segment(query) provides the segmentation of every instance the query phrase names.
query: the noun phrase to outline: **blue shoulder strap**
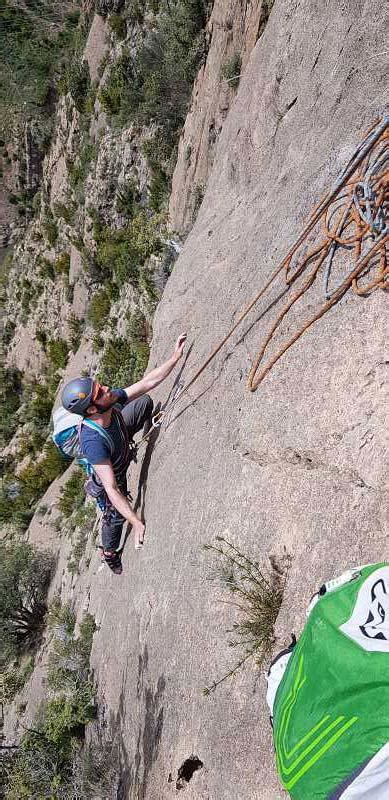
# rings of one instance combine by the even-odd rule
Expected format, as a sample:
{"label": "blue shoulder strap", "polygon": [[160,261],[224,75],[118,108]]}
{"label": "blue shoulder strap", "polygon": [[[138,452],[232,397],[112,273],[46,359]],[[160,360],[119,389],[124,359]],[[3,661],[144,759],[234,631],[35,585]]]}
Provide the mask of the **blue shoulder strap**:
{"label": "blue shoulder strap", "polygon": [[103,427],[96,423],[91,420],[83,418],[81,425],[85,425],[91,429],[94,430],[106,441],[110,448],[111,456],[113,455],[114,447],[114,443],[111,436],[109,435]]}

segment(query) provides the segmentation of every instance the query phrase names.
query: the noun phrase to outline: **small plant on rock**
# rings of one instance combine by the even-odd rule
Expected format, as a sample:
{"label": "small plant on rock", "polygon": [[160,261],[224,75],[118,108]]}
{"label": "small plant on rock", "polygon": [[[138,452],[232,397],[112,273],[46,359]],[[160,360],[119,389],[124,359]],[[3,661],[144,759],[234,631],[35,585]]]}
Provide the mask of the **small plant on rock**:
{"label": "small plant on rock", "polygon": [[242,65],[241,56],[239,53],[235,53],[228,61],[223,64],[221,71],[221,77],[224,79],[235,89],[238,87],[241,74],[241,69]]}
{"label": "small plant on rock", "polygon": [[206,696],[214,691],[222,682],[235,675],[238,671],[251,657],[259,667],[269,655],[273,644],[274,628],[283,597],[283,581],[279,573],[264,574],[258,563],[241,553],[237,547],[221,536],[216,536],[216,544],[203,546],[205,550],[218,558],[215,567],[211,573],[210,578],[217,581],[220,586],[228,591],[232,597],[222,602],[229,603],[238,610],[240,618],[227,632],[234,635],[228,643],[231,648],[243,649],[242,657],[238,661],[227,673],[204,690]]}

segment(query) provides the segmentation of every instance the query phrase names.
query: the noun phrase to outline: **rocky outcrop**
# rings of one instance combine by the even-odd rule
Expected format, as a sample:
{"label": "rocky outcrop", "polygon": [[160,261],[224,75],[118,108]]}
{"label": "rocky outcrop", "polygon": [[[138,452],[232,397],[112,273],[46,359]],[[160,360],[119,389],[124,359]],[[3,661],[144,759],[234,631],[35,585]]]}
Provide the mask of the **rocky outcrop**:
{"label": "rocky outcrop", "polygon": [[207,27],[207,45],[209,49],[206,61],[197,76],[192,95],[191,105],[180,141],[176,167],[174,172],[169,209],[171,227],[182,234],[188,231],[192,225],[202,199],[215,157],[219,138],[229,111],[234,102],[236,87],[245,69],[258,36],[262,34],[267,20],[268,0],[245,3],[244,7],[235,0],[216,0]]}

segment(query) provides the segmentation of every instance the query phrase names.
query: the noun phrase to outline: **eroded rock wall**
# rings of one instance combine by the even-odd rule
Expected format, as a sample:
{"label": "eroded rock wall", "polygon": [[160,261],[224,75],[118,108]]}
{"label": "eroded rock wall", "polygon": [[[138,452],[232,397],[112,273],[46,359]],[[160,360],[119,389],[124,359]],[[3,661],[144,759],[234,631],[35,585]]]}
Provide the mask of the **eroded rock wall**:
{"label": "eroded rock wall", "polygon": [[[101,695],[109,709],[112,726],[122,740],[121,797],[163,800],[174,796],[178,766],[193,753],[204,762],[185,789],[187,798],[279,800],[284,796],[275,774],[264,682],[253,665],[208,699],[201,691],[231,664],[227,632],[235,618],[233,609],[217,602],[219,595],[208,581],[201,546],[222,533],[265,564],[269,555],[287,550],[292,559],[278,630],[280,644],[288,644],[291,631],[300,633],[308,600],[321,582],[356,564],[383,559],[386,539],[383,500],[385,472],[385,293],[377,292],[365,300],[349,294],[308,331],[277,365],[256,393],[250,394],[243,388],[249,366],[275,313],[258,318],[275,294],[259,307],[177,407],[151,455],[144,501],[147,535],[144,551],[135,555],[127,545],[122,582],[104,572],[93,579],[89,603],[100,626],[93,654]],[[368,128],[384,110],[386,57],[383,53],[384,10],[378,2],[319,3],[276,0],[263,36],[253,50],[219,140],[213,168],[198,218],[165,290],[156,315],[151,365],[165,358],[180,330],[187,330],[190,352],[181,377],[187,381],[290,246],[315,203],[331,184]],[[304,308],[284,325],[281,334],[291,333]],[[321,287],[316,286],[306,305],[322,302]],[[166,400],[168,387],[155,394]],[[136,498],[138,475],[132,475]]]}

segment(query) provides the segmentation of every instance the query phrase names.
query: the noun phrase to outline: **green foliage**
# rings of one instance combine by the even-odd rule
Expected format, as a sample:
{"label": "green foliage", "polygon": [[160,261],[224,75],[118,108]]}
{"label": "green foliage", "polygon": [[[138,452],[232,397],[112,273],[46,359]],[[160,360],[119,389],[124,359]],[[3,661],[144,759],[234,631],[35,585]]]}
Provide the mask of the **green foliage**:
{"label": "green foliage", "polygon": [[0,400],[2,411],[0,419],[0,447],[2,448],[9,442],[16,431],[18,426],[18,420],[15,414],[19,407],[21,402],[22,390],[22,375],[19,370],[12,368],[6,368],[2,370],[0,385]]}
{"label": "green foliage", "polygon": [[70,198],[67,204],[56,202],[58,203],[54,203],[54,213],[58,218],[62,218],[65,222],[67,224],[71,226],[74,224],[75,215],[77,210],[75,205],[71,203]]}
{"label": "green foliage", "polygon": [[96,332],[100,332],[106,327],[108,320],[111,305],[111,301],[105,288],[103,288],[99,291],[94,293],[88,309],[88,319]]}
{"label": "green foliage", "polygon": [[274,628],[282,600],[284,583],[279,574],[265,575],[257,563],[239,551],[237,547],[221,536],[216,536],[216,545],[205,545],[204,548],[218,559],[210,576],[218,585],[227,590],[232,597],[226,601],[239,610],[240,618],[227,632],[232,633],[234,638],[228,643],[231,648],[243,649],[243,655],[235,665],[221,678],[213,682],[211,686],[203,690],[207,695],[214,690],[225,680],[233,676],[252,656],[259,667],[270,654],[274,635]]}
{"label": "green foliage", "polygon": [[145,316],[139,310],[127,314],[126,336],[134,343],[143,343],[147,342],[149,334],[148,325]]}
{"label": "green foliage", "polygon": [[7,319],[4,325],[2,337],[2,343],[7,347],[10,343],[15,333],[16,325],[11,319]]}
{"label": "green foliage", "polygon": [[47,551],[39,551],[28,543],[15,540],[11,542],[0,541],[0,583],[2,590],[0,596],[0,621],[3,646],[0,666],[2,670],[8,664],[38,644],[44,625],[44,618],[46,611],[45,599],[53,567],[53,555]]}
{"label": "green foliage", "polygon": [[45,712],[44,732],[48,740],[58,746],[62,752],[71,754],[72,750],[71,740],[73,737],[84,738],[84,731],[85,725],[96,717],[96,707],[94,699],[95,695],[93,685],[85,682],[76,688],[69,697],[63,694],[50,700],[47,704]]}
{"label": "green foliage", "polygon": [[55,261],[54,265],[54,269],[57,274],[64,275],[68,276],[70,268],[70,254],[66,252],[62,252]]}
{"label": "green foliage", "polygon": [[[45,432],[50,422],[52,408],[55,396],[56,385],[52,383],[37,383],[25,384],[23,399],[24,404],[23,413],[23,417],[26,422],[32,422],[35,428]],[[39,332],[41,335],[41,340],[46,341],[44,332]]]}
{"label": "green foliage", "polygon": [[80,754],[85,736],[85,726],[96,717],[95,691],[91,681],[89,661],[95,624],[93,618],[89,614],[81,621],[79,637],[74,636],[75,617],[69,606],[63,606],[58,599],[49,611],[49,623],[55,633],[49,658],[48,682],[55,694],[52,698],[42,703],[38,716],[33,725],[22,738],[18,751],[8,763],[6,769],[5,800],[29,800],[33,797],[60,800],[91,797],[85,793],[83,787],[86,783],[86,774]]}
{"label": "green foliage", "polygon": [[121,230],[113,231],[108,227],[101,229],[97,243],[96,261],[100,268],[102,278],[112,276],[119,287],[129,280],[136,287],[138,283],[140,268],[153,253],[159,253],[162,249],[162,243],[156,231],[155,223],[147,217],[146,213],[143,211],[138,213],[127,227]]}
{"label": "green foliage", "polygon": [[53,481],[62,474],[67,465],[56,446],[50,441],[45,445],[43,457],[38,461],[30,464],[20,471],[19,476],[22,486],[22,493],[26,502],[35,503],[39,500]]}
{"label": "green foliage", "polygon": [[38,269],[38,273],[41,278],[53,280],[55,279],[55,272],[53,263],[44,257],[40,256],[37,260]]}
{"label": "green foliage", "polygon": [[197,216],[199,210],[204,198],[205,188],[203,184],[198,184],[193,188],[192,199],[192,221],[194,222]]}
{"label": "green foliage", "polygon": [[89,536],[93,530],[96,519],[96,513],[94,504],[92,505],[86,504],[73,513],[70,519],[70,534],[72,541],[72,549],[68,559],[68,569],[71,574],[78,574],[80,562],[84,555]]}
{"label": "green foliage", "polygon": [[134,383],[142,377],[146,369],[149,355],[149,349],[147,343],[141,343],[134,345],[123,338],[116,338],[108,342],[104,350],[99,373],[101,380],[108,385],[119,386]]}
{"label": "green foliage", "polygon": [[237,88],[239,83],[242,63],[240,54],[236,52],[228,61],[223,64],[221,71],[221,77],[228,81],[233,88]]}
{"label": "green foliage", "polygon": [[42,224],[42,231],[46,240],[50,246],[54,246],[57,240],[58,236],[58,228],[53,216],[49,213],[46,218]]}
{"label": "green foliage", "polygon": [[0,673],[0,679],[2,683],[2,698],[3,702],[8,703],[12,702],[16,694],[21,691],[34,669],[34,656],[27,656],[18,663],[16,662],[8,667],[5,671]]}
{"label": "green foliage", "polygon": [[48,342],[47,349],[49,359],[51,364],[55,370],[61,369],[65,368],[67,363],[69,352],[69,346],[65,339],[49,340]]}
{"label": "green foliage", "polygon": [[87,61],[79,61],[75,60],[70,64],[67,72],[61,85],[61,89],[69,92],[78,111],[82,114],[86,109],[86,103],[90,86],[90,76],[89,67]]}
{"label": "green foliage", "polygon": [[82,146],[78,157],[74,163],[70,162],[67,164],[69,173],[69,182],[72,189],[80,199],[84,198],[82,193],[85,181],[90,171],[91,165],[95,159],[97,154],[97,150],[95,146],[88,137],[86,137]]}
{"label": "green foliage", "polygon": [[168,203],[170,192],[170,181],[168,176],[162,167],[156,163],[152,170],[152,177],[150,185],[150,195],[149,202],[151,209],[158,214]]}
{"label": "green foliage", "polygon": [[[124,50],[112,68],[106,84],[100,93],[100,100],[105,111],[109,114],[118,117],[121,124],[137,119],[140,123],[157,124],[162,131],[163,138],[171,152],[177,143],[179,131],[184,121],[195,75],[205,52],[205,39],[206,9],[203,0],[177,0],[174,4],[164,3],[157,18],[155,28],[147,34],[144,44],[134,57],[130,49]],[[143,6],[134,0],[128,11],[129,16],[144,15]]]}
{"label": "green foliage", "polygon": [[128,120],[139,106],[141,96],[134,63],[130,51],[126,48],[111,69],[108,79],[100,90],[98,96],[102,107],[105,112],[110,115],[116,115],[121,114],[120,121],[124,123],[126,118]]}
{"label": "green foliage", "polygon": [[66,636],[71,636],[74,631],[76,619],[74,614],[69,604],[62,604],[59,596],[57,596],[50,605],[47,616],[47,622],[49,629],[54,629],[58,627],[65,632]]}
{"label": "green foliage", "polygon": [[80,625],[78,638],[74,635],[75,621],[75,616],[68,604],[62,605],[58,598],[49,610],[48,623],[54,634],[49,660],[48,681],[50,688],[55,690],[74,689],[87,679],[93,638],[96,627],[93,616],[88,613],[84,616]]}
{"label": "green foliage", "polygon": [[84,329],[84,321],[73,314],[67,320],[69,328],[70,334],[70,342],[73,353],[77,351],[80,345],[82,333]]}
{"label": "green foliage", "polygon": [[54,92],[57,75],[63,76],[71,63],[80,63],[80,58],[75,58],[75,53],[82,51],[87,31],[85,17],[81,17],[78,9],[69,14],[65,5],[36,0],[25,5],[8,3],[3,0],[1,11],[2,21],[2,34],[0,46],[0,106],[3,111],[2,127],[6,131],[10,132],[16,116],[22,119],[40,117],[45,121],[46,127]]}
{"label": "green foliage", "polygon": [[69,479],[61,489],[61,496],[58,505],[60,512],[66,516],[70,516],[75,511],[82,507],[85,501],[85,491],[84,489],[85,475],[81,469],[75,469],[72,473]]}
{"label": "green foliage", "polygon": [[136,23],[142,23],[144,19],[145,9],[145,4],[144,0],[129,0],[127,8],[127,13],[130,24],[134,25]]}
{"label": "green foliage", "polygon": [[132,218],[137,207],[138,195],[137,189],[134,181],[129,181],[118,186],[116,201],[116,210],[129,218]]}
{"label": "green foliage", "polygon": [[125,39],[127,31],[127,27],[125,19],[119,14],[114,13],[109,15],[108,19],[108,23],[112,31],[117,37],[120,41],[121,40]]}

